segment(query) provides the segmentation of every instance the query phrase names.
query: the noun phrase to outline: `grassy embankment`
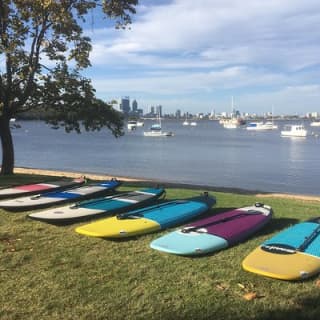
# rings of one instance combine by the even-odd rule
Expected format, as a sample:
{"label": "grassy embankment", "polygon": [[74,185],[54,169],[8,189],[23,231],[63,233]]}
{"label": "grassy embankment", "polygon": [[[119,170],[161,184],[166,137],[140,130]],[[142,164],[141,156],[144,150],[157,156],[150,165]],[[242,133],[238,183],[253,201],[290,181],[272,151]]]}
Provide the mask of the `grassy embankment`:
{"label": "grassy embankment", "polygon": [[[160,253],[149,248],[149,242],[168,231],[141,236],[130,240],[114,241],[84,237],[74,232],[74,228],[80,224],[59,227],[26,219],[27,212],[19,213],[9,213],[0,209],[0,284],[0,319],[181,319],[318,319],[320,312],[320,289],[318,277],[301,282],[286,282],[265,278],[243,271],[240,264],[243,258],[266,238],[296,222],[320,215],[320,202],[272,198],[266,199],[251,195],[211,192],[217,197],[217,204],[211,212],[216,213],[224,209],[250,205],[257,201],[271,205],[274,210],[274,219],[262,232],[242,244],[208,256],[195,258],[181,257]],[[167,188],[167,199],[185,198],[199,194],[199,190]],[[7,179],[1,178],[1,185],[14,182],[19,183],[43,180],[42,176],[16,175]],[[125,183],[120,190],[126,190],[134,188]],[[254,296],[250,301],[245,298]]]}

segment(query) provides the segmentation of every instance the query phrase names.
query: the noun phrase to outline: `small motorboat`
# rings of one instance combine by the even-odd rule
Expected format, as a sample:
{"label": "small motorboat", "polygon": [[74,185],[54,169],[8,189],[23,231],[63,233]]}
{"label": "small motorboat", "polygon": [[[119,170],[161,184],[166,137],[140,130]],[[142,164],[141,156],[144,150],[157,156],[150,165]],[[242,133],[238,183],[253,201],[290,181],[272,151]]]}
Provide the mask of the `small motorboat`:
{"label": "small motorboat", "polygon": [[290,125],[285,125],[284,129],[281,132],[281,136],[296,137],[306,137],[308,133],[308,132],[302,124],[298,125],[297,124],[294,124]]}

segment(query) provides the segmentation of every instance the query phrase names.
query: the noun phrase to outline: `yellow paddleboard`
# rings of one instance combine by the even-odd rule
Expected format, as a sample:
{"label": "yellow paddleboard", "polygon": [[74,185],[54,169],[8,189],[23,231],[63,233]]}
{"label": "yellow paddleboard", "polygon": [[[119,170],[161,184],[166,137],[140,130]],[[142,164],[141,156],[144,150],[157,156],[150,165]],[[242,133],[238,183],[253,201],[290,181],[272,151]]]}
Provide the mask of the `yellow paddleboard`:
{"label": "yellow paddleboard", "polygon": [[89,236],[96,237],[121,238],[138,235],[142,234],[156,231],[161,229],[160,224],[154,221],[144,218],[140,218],[118,219],[117,216],[99,220],[95,222],[78,227],[75,230],[77,233]]}
{"label": "yellow paddleboard", "polygon": [[284,249],[282,253],[267,252],[260,247],[258,247],[245,258],[242,263],[243,268],[248,271],[265,276],[283,280],[300,280],[312,276],[320,271],[320,261],[319,257],[314,256],[301,252],[294,251],[294,253],[290,253]]}

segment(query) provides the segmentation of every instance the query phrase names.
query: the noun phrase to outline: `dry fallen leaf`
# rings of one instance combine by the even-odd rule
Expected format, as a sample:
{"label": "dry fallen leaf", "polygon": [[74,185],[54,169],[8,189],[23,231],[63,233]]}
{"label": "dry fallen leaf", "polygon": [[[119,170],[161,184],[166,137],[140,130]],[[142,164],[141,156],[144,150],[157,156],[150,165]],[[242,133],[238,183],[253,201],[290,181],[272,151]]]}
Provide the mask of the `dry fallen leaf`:
{"label": "dry fallen leaf", "polygon": [[320,279],[315,282],[316,287],[320,288]]}
{"label": "dry fallen leaf", "polygon": [[257,293],[253,292],[249,292],[243,295],[243,297],[244,299],[250,301],[256,299],[258,297]]}

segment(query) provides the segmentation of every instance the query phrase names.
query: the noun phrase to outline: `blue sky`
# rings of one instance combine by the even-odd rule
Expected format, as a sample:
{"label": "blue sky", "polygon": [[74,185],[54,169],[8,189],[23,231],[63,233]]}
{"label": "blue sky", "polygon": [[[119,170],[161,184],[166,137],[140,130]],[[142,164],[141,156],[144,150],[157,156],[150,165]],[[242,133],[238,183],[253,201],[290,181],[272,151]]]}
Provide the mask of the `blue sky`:
{"label": "blue sky", "polygon": [[107,100],[127,96],[138,101],[139,106],[145,110],[152,105],[162,105],[166,113],[173,112],[177,109],[194,113],[198,112],[227,111],[231,110],[231,99],[233,95],[236,108],[243,112],[262,114],[274,110],[274,114],[301,114],[314,111],[320,112],[320,0],[260,0],[197,0],[141,1],[130,30],[116,30],[108,23],[103,24],[98,16],[87,19],[95,23],[87,25],[86,33],[92,38],[93,50],[90,57],[93,66],[86,71],[86,75],[91,77],[99,98]]}

